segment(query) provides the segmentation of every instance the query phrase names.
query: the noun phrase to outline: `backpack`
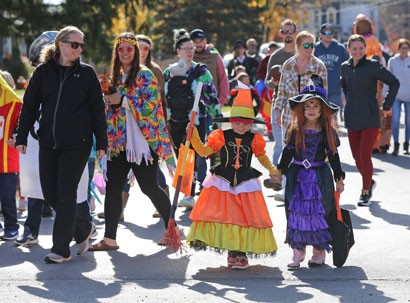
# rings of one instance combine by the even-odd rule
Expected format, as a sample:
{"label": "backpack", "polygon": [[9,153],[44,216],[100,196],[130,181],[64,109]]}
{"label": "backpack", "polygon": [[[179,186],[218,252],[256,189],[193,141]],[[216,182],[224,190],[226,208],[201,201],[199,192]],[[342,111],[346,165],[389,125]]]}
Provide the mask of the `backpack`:
{"label": "backpack", "polygon": [[192,91],[191,86],[193,81],[199,74],[201,67],[205,65],[198,63],[188,77],[184,76],[173,76],[170,80],[168,84],[167,105],[171,112],[170,119],[177,122],[189,121],[189,113],[192,109],[194,104],[194,95]]}

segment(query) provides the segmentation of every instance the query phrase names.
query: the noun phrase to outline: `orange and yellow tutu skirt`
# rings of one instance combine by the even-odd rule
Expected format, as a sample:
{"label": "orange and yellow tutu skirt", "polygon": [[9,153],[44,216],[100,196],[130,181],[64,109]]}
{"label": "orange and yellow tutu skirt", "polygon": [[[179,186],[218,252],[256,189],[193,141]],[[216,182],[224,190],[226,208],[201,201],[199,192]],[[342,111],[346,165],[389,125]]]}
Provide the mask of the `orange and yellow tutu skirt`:
{"label": "orange and yellow tutu skirt", "polygon": [[228,182],[222,178],[215,175],[209,174],[203,182],[203,188],[190,216],[192,223],[187,236],[187,244],[198,250],[210,248],[220,251],[241,251],[252,255],[269,254],[273,254],[277,249],[277,245],[272,230],[272,223],[262,192],[261,185],[259,179],[252,179],[244,182],[236,187],[232,188]]}

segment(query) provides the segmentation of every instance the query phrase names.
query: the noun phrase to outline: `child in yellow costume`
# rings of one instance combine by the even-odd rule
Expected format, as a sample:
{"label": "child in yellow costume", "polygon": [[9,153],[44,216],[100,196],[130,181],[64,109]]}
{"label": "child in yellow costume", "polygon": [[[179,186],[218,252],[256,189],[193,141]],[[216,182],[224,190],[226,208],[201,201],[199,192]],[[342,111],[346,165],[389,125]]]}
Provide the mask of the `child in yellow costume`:
{"label": "child in yellow costume", "polygon": [[245,85],[240,85],[237,96],[233,104],[229,118],[221,118],[213,119],[217,122],[231,122],[232,129],[225,130],[217,129],[210,134],[206,146],[201,142],[196,129],[194,130],[191,142],[196,152],[201,156],[208,156],[220,151],[220,163],[213,167],[203,183],[203,189],[191,213],[190,217],[193,222],[190,228],[187,238],[187,243],[196,250],[205,249],[209,247],[221,251],[228,250],[228,266],[232,266],[232,269],[245,269],[249,267],[247,255],[273,255],[278,248],[272,230],[272,223],[262,192],[262,188],[259,179],[262,173],[250,166],[253,153],[262,165],[269,171],[273,183],[280,173],[271,163],[265,152],[266,143],[262,136],[250,131],[253,123],[266,123],[255,118],[250,91]]}
{"label": "child in yellow costume", "polygon": [[[373,59],[379,61],[382,65],[386,65],[383,55],[381,45],[379,41],[375,35],[375,29],[372,21],[366,15],[362,14],[358,14],[354,22],[353,27],[353,34],[357,34],[361,35],[365,38],[366,42],[366,58]],[[391,111],[386,115],[382,112],[380,112],[381,127],[376,142],[374,146],[374,152],[381,152],[386,153],[389,147],[392,134],[392,117]],[[382,91],[383,89],[383,83],[379,80],[378,87],[376,97],[379,103],[379,107],[382,107],[383,101]]]}

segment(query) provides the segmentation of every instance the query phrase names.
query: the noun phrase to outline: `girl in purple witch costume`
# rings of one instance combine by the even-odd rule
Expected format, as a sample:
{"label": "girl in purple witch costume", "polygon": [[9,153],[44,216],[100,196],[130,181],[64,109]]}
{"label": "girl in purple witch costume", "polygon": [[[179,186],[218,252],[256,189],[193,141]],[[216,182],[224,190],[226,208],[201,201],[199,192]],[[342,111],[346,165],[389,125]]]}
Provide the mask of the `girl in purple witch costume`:
{"label": "girl in purple witch costume", "polygon": [[326,219],[335,207],[334,193],[335,187],[334,182],[336,182],[336,190],[340,192],[344,191],[344,182],[345,174],[342,170],[337,147],[340,143],[334,125],[334,114],[338,111],[338,106],[326,100],[326,92],[323,88],[322,80],[318,75],[313,75],[309,85],[303,89],[300,95],[289,99],[290,105],[293,112],[292,122],[287,137],[287,143],[282,153],[281,160],[278,167],[287,178],[285,196],[285,207],[287,219],[287,231],[285,243],[288,243],[293,250],[293,257],[288,266],[292,270],[300,267],[300,263],[305,259],[306,245],[313,245],[313,255],[309,261],[308,266],[319,266],[325,263],[326,251],[330,251],[329,243],[332,239]]}

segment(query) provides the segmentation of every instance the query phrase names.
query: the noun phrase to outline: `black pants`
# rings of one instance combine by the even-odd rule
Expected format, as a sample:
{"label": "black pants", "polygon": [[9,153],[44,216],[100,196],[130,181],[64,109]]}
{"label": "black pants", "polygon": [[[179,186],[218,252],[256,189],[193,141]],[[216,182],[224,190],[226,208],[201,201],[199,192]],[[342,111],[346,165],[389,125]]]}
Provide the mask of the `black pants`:
{"label": "black pants", "polygon": [[158,171],[158,156],[151,150],[154,161],[147,165],[144,158],[139,165],[126,161],[126,152],[121,152],[118,156],[107,162],[107,174],[106,193],[104,205],[105,221],[105,232],[104,236],[111,239],[116,239],[117,228],[122,210],[122,200],[121,195],[129,170],[132,169],[141,191],[148,196],[164,221],[165,228],[167,228],[170,214],[171,206],[170,200],[164,190],[159,187],[157,179]]}
{"label": "black pants", "polygon": [[73,238],[79,243],[85,240],[91,229],[91,223],[81,216],[77,215],[76,209],[77,205],[77,189],[83,172],[88,160],[90,149],[78,150],[57,150],[40,146],[39,155],[39,159],[40,181],[45,200],[51,205],[56,212],[53,229],[53,243],[52,252],[65,257],[70,256],[70,250],[69,245]]}
{"label": "black pants", "polygon": [[[185,143],[187,133],[186,128],[189,122],[175,122],[171,120],[170,123],[170,133],[175,146],[174,150],[177,157],[179,156],[179,148],[182,143]],[[206,175],[206,159],[203,157],[201,157],[197,154],[195,154],[195,172],[200,175],[198,179],[201,183],[205,179]],[[205,144],[207,122],[205,117],[203,118],[199,118],[199,125],[196,125],[200,139]],[[195,178],[191,190],[191,196],[195,196]]]}

